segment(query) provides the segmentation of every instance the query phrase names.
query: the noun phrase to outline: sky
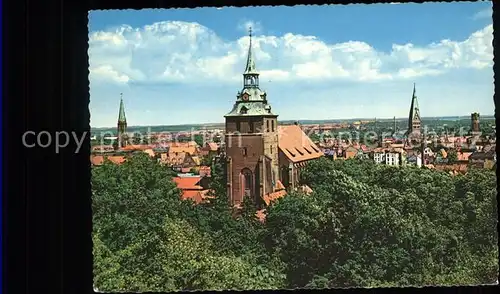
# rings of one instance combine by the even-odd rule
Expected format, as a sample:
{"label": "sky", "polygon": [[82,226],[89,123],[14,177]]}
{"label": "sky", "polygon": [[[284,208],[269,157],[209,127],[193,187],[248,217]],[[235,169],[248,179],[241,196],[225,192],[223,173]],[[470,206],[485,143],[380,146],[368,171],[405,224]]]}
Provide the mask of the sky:
{"label": "sky", "polygon": [[193,9],[105,10],[89,12],[90,113],[92,127],[113,127],[117,122],[121,92],[122,92],[128,126],[215,123],[224,122],[223,116],[230,111],[243,84],[242,74],[244,70],[249,41],[248,28],[254,30],[252,40],[257,69],[260,73],[260,88],[266,91],[269,102],[280,120],[289,120],[408,117],[414,82],[422,117],[468,115],[476,111],[485,115],[494,114],[493,87],[492,2],[451,2],[449,3],[347,5],[201,8]]}

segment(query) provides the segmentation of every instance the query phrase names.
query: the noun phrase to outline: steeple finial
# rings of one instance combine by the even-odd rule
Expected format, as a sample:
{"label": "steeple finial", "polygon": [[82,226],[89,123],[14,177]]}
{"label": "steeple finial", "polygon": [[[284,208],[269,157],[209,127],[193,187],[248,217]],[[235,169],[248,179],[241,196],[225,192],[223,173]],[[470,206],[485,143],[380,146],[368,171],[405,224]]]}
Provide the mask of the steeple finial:
{"label": "steeple finial", "polygon": [[124,122],[126,123],[126,119],[124,107],[123,98],[123,93],[120,93],[120,101],[119,116],[118,121],[119,123]]}

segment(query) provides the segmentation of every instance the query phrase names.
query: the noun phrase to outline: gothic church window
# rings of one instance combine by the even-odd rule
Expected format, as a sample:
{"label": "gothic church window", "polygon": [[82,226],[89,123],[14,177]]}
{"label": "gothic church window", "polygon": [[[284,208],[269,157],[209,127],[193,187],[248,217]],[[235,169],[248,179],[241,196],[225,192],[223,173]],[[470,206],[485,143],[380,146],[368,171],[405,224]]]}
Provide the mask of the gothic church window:
{"label": "gothic church window", "polygon": [[244,194],[248,196],[252,194],[251,193],[253,182],[253,175],[251,171],[247,168],[244,168],[241,173],[243,174],[244,186]]}

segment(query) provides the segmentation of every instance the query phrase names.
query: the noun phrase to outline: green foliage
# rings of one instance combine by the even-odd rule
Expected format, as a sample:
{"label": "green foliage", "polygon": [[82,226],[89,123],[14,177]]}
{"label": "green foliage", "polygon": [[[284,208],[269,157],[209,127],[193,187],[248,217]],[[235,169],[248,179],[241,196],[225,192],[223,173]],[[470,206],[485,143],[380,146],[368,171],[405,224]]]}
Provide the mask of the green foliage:
{"label": "green foliage", "polygon": [[449,150],[447,154],[448,163],[454,163],[458,161],[458,156],[456,151],[454,150]]}
{"label": "green foliage", "polygon": [[98,235],[94,233],[92,237],[93,237],[94,275],[94,285],[98,285],[98,289],[101,291],[112,291],[116,289],[122,289],[124,286],[124,282],[121,278],[120,271],[121,271],[121,267],[115,254],[109,250],[103,242],[99,239]]}
{"label": "green foliage", "polygon": [[[315,192],[312,197],[326,199],[326,207],[332,207],[338,219],[342,236],[341,247],[356,248],[355,252],[343,251],[338,256],[347,257],[347,263],[338,267],[336,261],[331,261],[335,272],[333,285],[347,287],[339,277],[346,275],[348,281],[358,286],[376,284],[406,285],[467,283],[471,284],[492,283],[498,271],[497,261],[490,257],[497,255],[496,210],[496,177],[494,172],[482,169],[473,169],[465,176],[453,177],[446,173],[423,169],[380,166],[367,162],[351,160],[331,162],[323,159],[307,166],[305,181]],[[326,276],[316,268],[310,272],[318,279]],[[297,227],[296,223],[288,223],[291,227]],[[327,252],[321,259],[326,258],[331,254]]]}
{"label": "green foliage", "polygon": [[180,192],[172,181],[171,172],[159,165],[145,153],[134,155],[133,160],[128,160],[120,166],[107,161],[101,166],[92,169],[93,215],[94,230],[100,232],[100,237],[106,246],[112,250],[123,248],[140,234],[156,230],[163,226],[165,214],[179,214],[184,203],[180,199]]}
{"label": "green foliage", "polygon": [[445,285],[490,283],[496,280],[498,272],[496,178],[495,171],[472,168],[466,175],[452,176],[444,172],[413,167],[396,167],[377,165],[370,161],[356,160],[334,161],[323,158],[311,162],[302,173],[302,181],[313,189],[311,196],[294,191],[267,208],[266,222],[262,223],[254,216],[257,208],[251,199],[245,199],[241,210],[236,214],[227,197],[225,171],[221,160],[212,166],[211,197],[209,203],[194,205],[189,201],[180,200],[180,193],[172,182],[173,174],[146,155],[138,154],[122,165],[107,163],[93,169],[94,249],[94,264],[95,284],[101,291],[160,291],[195,290],[304,288]]}
{"label": "green foliage", "polygon": [[208,156],[203,156],[200,162],[200,165],[205,166],[212,166],[214,158],[214,156],[212,155],[206,155]]}
{"label": "green foliage", "polygon": [[194,140],[197,144],[198,146],[203,147],[204,147],[205,143],[205,141],[203,135],[197,134],[195,135],[194,136]]}

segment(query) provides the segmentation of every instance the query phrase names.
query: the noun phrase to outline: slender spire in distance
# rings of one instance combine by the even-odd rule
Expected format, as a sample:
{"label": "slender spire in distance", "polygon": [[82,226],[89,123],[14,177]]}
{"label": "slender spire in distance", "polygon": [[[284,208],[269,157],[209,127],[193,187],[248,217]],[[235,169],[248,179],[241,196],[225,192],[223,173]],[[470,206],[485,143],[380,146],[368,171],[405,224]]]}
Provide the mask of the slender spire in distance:
{"label": "slender spire in distance", "polygon": [[126,119],[124,107],[123,98],[123,93],[120,93],[120,104],[119,113],[118,122],[121,123],[126,123]]}
{"label": "slender spire in distance", "polygon": [[411,103],[408,120],[408,129],[407,133],[409,134],[416,130],[420,131],[421,123],[420,112],[418,104],[418,101],[416,93],[416,85],[414,82],[414,85]]}
{"label": "slender spire in distance", "polygon": [[418,101],[416,93],[416,83],[414,83],[413,93],[412,98],[413,101],[411,102],[413,103],[414,100],[414,109],[415,107],[418,111],[419,106],[418,105]]}
{"label": "slender spire in distance", "polygon": [[412,107],[411,111],[413,112],[413,116],[412,119],[420,119],[419,108],[418,101],[416,93],[416,85],[414,82],[414,85],[412,97],[412,103],[411,107]]}

